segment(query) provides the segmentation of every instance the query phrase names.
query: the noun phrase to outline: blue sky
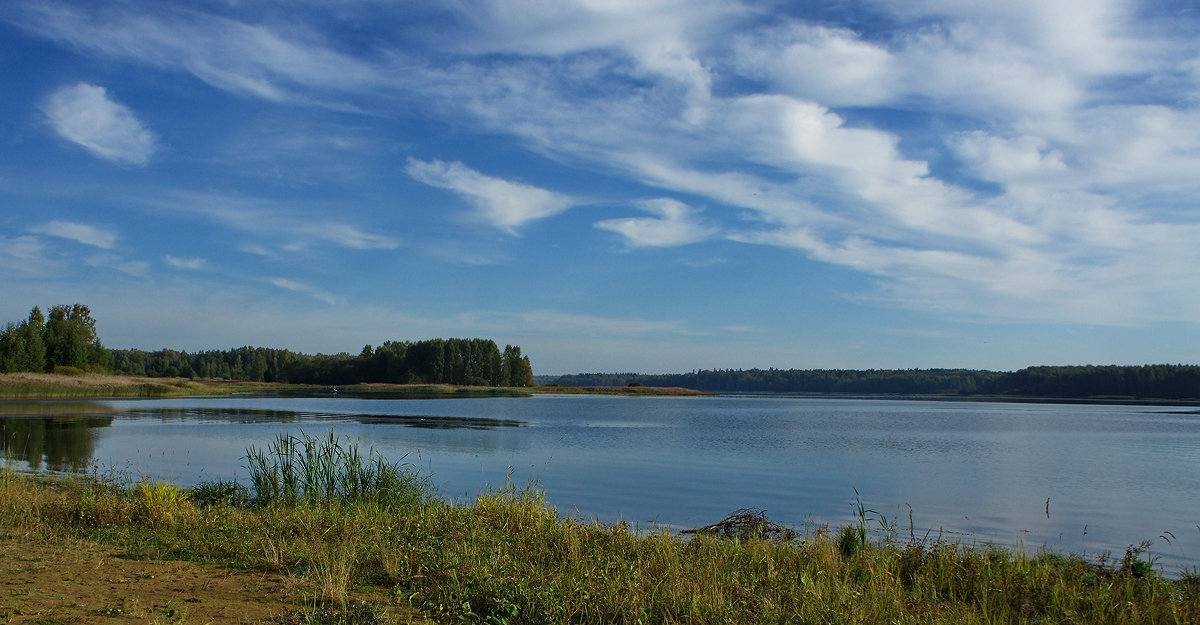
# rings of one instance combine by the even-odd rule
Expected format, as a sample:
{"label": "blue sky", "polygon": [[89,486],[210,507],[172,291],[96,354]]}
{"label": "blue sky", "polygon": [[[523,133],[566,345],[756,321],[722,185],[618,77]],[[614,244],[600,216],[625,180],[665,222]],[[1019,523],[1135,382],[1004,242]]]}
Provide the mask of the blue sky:
{"label": "blue sky", "polygon": [[312,353],[357,352],[369,342],[479,336],[522,346],[538,374],[596,371],[677,372],[700,368],[1016,368],[1039,364],[1196,363],[1200,340],[1200,18],[1193,3],[1096,0],[757,2],[714,0],[563,0],[76,2],[8,0],[0,15],[0,320],[19,320],[35,305],[86,302],[108,347],[203,349],[259,345]]}

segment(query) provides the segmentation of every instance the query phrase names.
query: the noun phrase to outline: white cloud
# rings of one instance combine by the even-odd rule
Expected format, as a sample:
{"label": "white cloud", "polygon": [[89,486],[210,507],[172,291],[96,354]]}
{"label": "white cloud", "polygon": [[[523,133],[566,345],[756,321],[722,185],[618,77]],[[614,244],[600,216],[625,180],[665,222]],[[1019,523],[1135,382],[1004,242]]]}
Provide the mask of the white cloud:
{"label": "white cloud", "polygon": [[325,90],[352,91],[374,88],[385,78],[369,64],[331,49],[318,35],[294,24],[291,30],[274,29],[195,11],[155,5],[133,9],[119,5],[98,5],[82,8],[47,2],[22,4],[14,20],[23,27],[46,37],[106,58],[140,63],[153,67],[178,68],[219,89],[273,101],[308,101],[311,95]]}
{"label": "white cloud", "polygon": [[177,269],[182,269],[194,271],[205,269],[209,262],[203,258],[183,258],[170,255],[164,255],[163,260],[169,265]]}
{"label": "white cloud", "polygon": [[[263,99],[311,104],[336,102],[376,112],[415,107],[457,128],[508,135],[560,163],[654,187],[654,194],[700,197],[707,226],[682,204],[643,206],[654,216],[600,221],[596,227],[622,234],[631,245],[679,245],[731,230],[738,241],[788,247],[816,260],[854,269],[877,279],[879,302],[987,316],[1120,322],[1160,318],[1195,319],[1199,313],[1196,239],[1195,195],[1200,188],[1200,115],[1195,111],[1197,64],[1191,39],[1139,24],[1136,5],[1118,0],[1017,0],[995,3],[924,0],[866,3],[887,30],[871,32],[806,19],[793,8],[768,15],[729,1],[555,2],[450,2],[451,16],[405,44],[354,55],[289,19],[255,24],[198,13],[157,9],[135,15],[124,9],[71,9],[29,2],[18,25],[96,56],[188,72],[221,89]],[[408,176],[466,197],[484,222],[512,234],[531,221],[566,211],[576,200],[542,188],[491,177],[456,162],[407,160]],[[390,249],[396,239],[261,201],[209,197],[217,203],[195,211],[290,250],[325,242],[354,249]]]}
{"label": "white cloud", "polygon": [[110,98],[105,88],[83,83],[56,90],[45,102],[43,109],[56,132],[64,138],[85,148],[94,155],[104,159],[138,165],[145,165],[156,150],[156,136],[145,128],[130,109]]}
{"label": "white cloud", "polygon": [[37,276],[53,274],[57,268],[57,264],[45,255],[45,246],[39,237],[29,236],[5,237],[0,235],[0,266],[8,275],[24,275]]}
{"label": "white cloud", "polygon": [[136,277],[146,277],[149,273],[150,268],[149,263],[142,261],[135,261],[127,260],[117,254],[99,253],[84,258],[84,262],[90,266],[98,268],[112,269]]}
{"label": "white cloud", "polygon": [[101,227],[58,220],[54,220],[43,225],[30,229],[31,232],[75,241],[79,243],[107,250],[113,249],[119,237],[114,233]]}
{"label": "white cloud", "polygon": [[1044,138],[1025,135],[1009,139],[990,135],[981,131],[973,131],[951,138],[951,145],[972,171],[985,179],[1003,182],[1017,182],[1067,174],[1067,167],[1063,160],[1063,153],[1059,150],[1050,148]]}
{"label": "white cloud", "polygon": [[305,294],[331,305],[335,305],[339,302],[335,296],[306,283],[280,277],[276,277],[269,280],[272,285],[282,289]]}
{"label": "white cloud", "polygon": [[348,224],[322,221],[313,224],[298,223],[291,228],[296,235],[302,235],[302,239],[296,241],[287,247],[294,250],[303,249],[309,245],[309,241],[316,240],[328,241],[345,248],[361,250],[381,250],[394,249],[400,245],[394,237],[367,232],[358,227]]}
{"label": "white cloud", "polygon": [[[352,218],[348,216],[342,221],[331,221],[326,215],[338,212],[337,206],[292,202],[231,194],[179,191],[171,191],[144,198],[126,198],[160,211],[168,210],[191,216],[197,216],[213,221],[233,230],[271,241],[281,249],[288,251],[301,251],[322,243],[331,243],[340,247],[359,250],[393,250],[401,244],[396,238],[387,234],[366,231],[364,227],[350,223]],[[274,252],[262,241],[243,243],[242,250],[265,257],[274,257]]]}
{"label": "white cloud", "polygon": [[536,187],[484,175],[467,167],[460,162],[447,163],[439,160],[425,162],[409,157],[405,170],[414,179],[425,184],[453,191],[466,199],[474,205],[479,216],[493,226],[514,235],[518,228],[531,221],[555,215],[571,207],[575,202],[568,196]]}
{"label": "white cloud", "polygon": [[702,241],[716,234],[716,229],[700,224],[693,219],[694,210],[685,204],[669,198],[659,198],[640,202],[640,208],[658,216],[654,217],[627,218],[604,220],[594,223],[595,227],[617,233],[623,236],[631,247],[667,247],[685,245]]}

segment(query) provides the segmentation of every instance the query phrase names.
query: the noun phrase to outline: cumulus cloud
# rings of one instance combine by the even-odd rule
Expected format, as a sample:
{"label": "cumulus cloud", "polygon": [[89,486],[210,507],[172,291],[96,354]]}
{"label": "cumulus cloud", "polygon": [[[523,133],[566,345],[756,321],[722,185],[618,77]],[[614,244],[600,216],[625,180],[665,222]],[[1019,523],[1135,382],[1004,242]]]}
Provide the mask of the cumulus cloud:
{"label": "cumulus cloud", "polygon": [[447,163],[439,160],[425,162],[409,157],[405,171],[414,179],[425,184],[453,191],[468,200],[476,209],[478,216],[495,227],[514,235],[523,224],[563,212],[574,204],[574,200],[565,195],[533,186],[509,181],[485,175],[469,168],[460,162]]}
{"label": "cumulus cloud", "polygon": [[157,141],[154,133],[144,127],[132,110],[111,98],[104,87],[81,83],[61,88],[50,95],[43,108],[53,128],[61,137],[81,146],[96,156],[108,160],[136,165],[145,165],[156,150]]}
{"label": "cumulus cloud", "polygon": [[631,247],[667,247],[685,245],[698,242],[711,237],[717,232],[714,228],[700,224],[694,220],[693,215],[696,211],[681,202],[668,198],[660,198],[642,201],[639,206],[647,212],[657,215],[657,217],[646,217],[603,220],[595,223],[595,227],[617,233],[623,236]]}
{"label": "cumulus cloud", "polygon": [[100,227],[84,224],[54,220],[43,225],[30,229],[31,232],[75,241],[79,243],[107,250],[114,249],[118,238],[117,234]]}

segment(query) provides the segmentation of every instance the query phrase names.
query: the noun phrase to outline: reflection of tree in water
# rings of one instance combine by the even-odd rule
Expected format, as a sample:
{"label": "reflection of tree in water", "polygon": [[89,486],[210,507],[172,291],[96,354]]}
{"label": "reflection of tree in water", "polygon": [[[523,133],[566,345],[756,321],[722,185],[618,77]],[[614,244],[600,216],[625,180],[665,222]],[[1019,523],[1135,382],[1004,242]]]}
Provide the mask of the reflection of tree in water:
{"label": "reflection of tree in water", "polygon": [[0,419],[0,441],[6,458],[14,460],[27,462],[31,470],[41,470],[44,464],[46,469],[53,471],[80,471],[85,469],[94,455],[96,428],[111,426],[112,417],[50,417],[46,418],[18,418]]}

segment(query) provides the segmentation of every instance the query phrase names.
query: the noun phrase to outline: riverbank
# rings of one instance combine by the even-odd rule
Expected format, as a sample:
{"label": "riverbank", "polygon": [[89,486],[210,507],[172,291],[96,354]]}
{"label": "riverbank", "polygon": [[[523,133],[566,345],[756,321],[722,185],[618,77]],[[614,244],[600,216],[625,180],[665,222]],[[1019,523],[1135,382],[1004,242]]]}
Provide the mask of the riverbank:
{"label": "riverbank", "polygon": [[414,479],[407,487],[417,489],[404,498],[319,498],[250,506],[244,489],[213,483],[186,491],[164,483],[120,484],[92,478],[44,479],[0,469],[0,622],[69,622],[72,610],[110,622],[193,623],[220,617],[207,611],[226,602],[241,602],[236,622],[383,623],[796,623],[1192,623],[1200,621],[1200,577],[1193,573],[1175,581],[1161,577],[1137,548],[1099,563],[1056,553],[1027,554],[986,546],[968,548],[893,534],[878,542],[862,540],[869,520],[843,528],[818,527],[785,537],[753,522],[715,527],[729,531],[689,536],[560,518],[534,490],[510,487],[483,494],[469,504],[451,504],[435,499]]}
{"label": "riverbank", "polygon": [[205,396],[239,394],[326,395],[347,395],[386,398],[421,397],[521,396],[537,394],[610,394],[678,396],[709,394],[684,388],[624,387],[562,387],[558,386],[514,387],[459,386],[443,384],[392,384],[370,383],[345,386],[305,385],[265,382],[254,382],[208,379],[162,378],[84,373],[73,375],[42,373],[0,373],[0,399]]}

